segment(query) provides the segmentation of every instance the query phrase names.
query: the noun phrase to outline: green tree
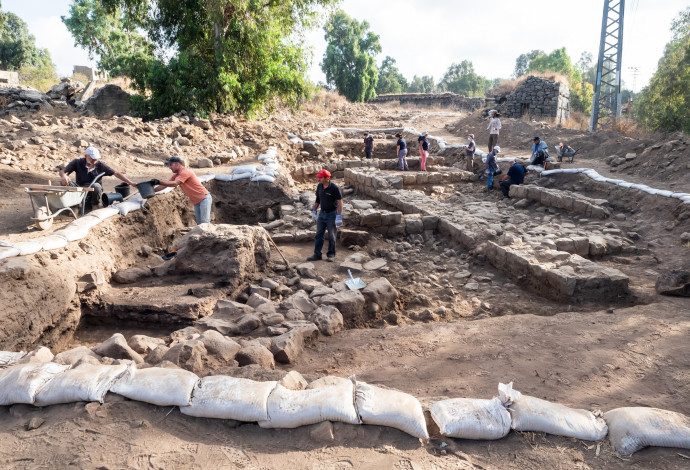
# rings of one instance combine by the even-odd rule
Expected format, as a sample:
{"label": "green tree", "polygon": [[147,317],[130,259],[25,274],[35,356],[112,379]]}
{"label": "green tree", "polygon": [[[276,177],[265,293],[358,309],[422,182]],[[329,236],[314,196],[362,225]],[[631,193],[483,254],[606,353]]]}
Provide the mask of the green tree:
{"label": "green tree", "polygon": [[378,80],[376,90],[376,94],[401,93],[407,90],[408,86],[408,82],[395,65],[396,63],[395,59],[387,56],[378,70]]}
{"label": "green tree", "polygon": [[478,75],[474,72],[472,61],[463,60],[460,64],[453,63],[448,69],[439,84],[444,90],[471,97],[484,96],[487,85],[487,79]]}
{"label": "green tree", "polygon": [[408,92],[413,93],[432,93],[436,87],[432,76],[427,76],[419,77],[415,75],[413,79],[408,88]]}
{"label": "green tree", "polygon": [[251,114],[271,109],[277,97],[292,107],[309,94],[309,87],[306,79],[307,59],[303,43],[302,32],[315,26],[319,7],[329,7],[335,0],[75,0],[69,17],[63,19],[78,43],[99,57],[99,63],[112,74],[128,76],[139,93],[134,102],[142,114],[153,117],[166,116],[183,109],[199,113],[240,111]]}
{"label": "green tree", "polygon": [[532,60],[538,56],[544,55],[544,51],[538,50],[533,50],[525,54],[521,54],[516,60],[516,63],[513,74],[513,78],[518,78],[526,74],[529,69],[529,65]]}
{"label": "green tree", "polygon": [[333,84],[340,94],[355,102],[364,101],[374,97],[378,79],[378,71],[375,65],[375,55],[381,52],[378,35],[368,31],[369,23],[365,21],[360,22],[350,17],[340,9],[332,14],[324,28],[327,47],[320,69],[325,73],[327,82]]}
{"label": "green tree", "polygon": [[668,132],[679,131],[690,132],[690,114],[687,110],[690,106],[690,6],[678,14],[672,25],[673,39],[666,45],[664,54],[659,61],[657,70],[652,77],[648,86],[640,92],[634,105],[635,114],[640,122],[650,129]]}
{"label": "green tree", "polygon": [[577,69],[579,70],[582,77],[583,82],[588,82],[593,85],[595,79],[596,73],[596,64],[593,63],[593,57],[591,53],[586,51],[581,53],[580,59],[578,61],[576,65]]}

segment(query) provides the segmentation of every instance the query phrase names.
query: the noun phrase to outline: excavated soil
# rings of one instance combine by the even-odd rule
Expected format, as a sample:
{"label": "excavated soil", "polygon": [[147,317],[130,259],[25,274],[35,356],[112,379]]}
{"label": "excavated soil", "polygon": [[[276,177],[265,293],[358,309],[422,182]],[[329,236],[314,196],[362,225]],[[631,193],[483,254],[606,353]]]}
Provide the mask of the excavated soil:
{"label": "excavated soil", "polygon": [[[575,175],[540,178],[529,174],[527,182],[608,200],[613,212],[608,228],[638,235],[628,251],[596,261],[624,272],[630,279],[631,296],[616,302],[589,301],[565,303],[542,298],[518,284],[475,253],[469,253],[437,234],[425,240],[374,236],[363,250],[373,257],[398,252],[382,274],[362,273],[365,283],[383,274],[400,293],[395,309],[308,347],[295,364],[277,366],[277,372],[254,367],[236,368],[231,374],[258,379],[274,379],[290,369],[309,377],[356,375],[358,379],[410,392],[426,404],[444,397],[489,398],[497,394],[497,383],[511,381],[524,393],[578,408],[607,410],[625,406],[652,406],[690,415],[690,355],[686,352],[690,328],[690,304],[687,298],[659,296],[653,287],[661,271],[690,265],[690,248],[680,237],[690,230],[690,211],[660,196],[645,196]],[[316,425],[290,430],[263,430],[255,424],[187,417],[174,409],[139,403],[109,393],[104,404],[82,403],[37,408],[26,405],[0,407],[0,463],[3,468],[224,468],[567,469],[689,468],[690,455],[677,449],[649,448],[624,458],[615,453],[608,441],[593,443],[538,433],[513,433],[497,442],[447,439],[435,434],[425,443],[395,429],[334,423],[332,441]],[[81,274],[100,269],[109,276],[121,268],[161,266],[160,258],[193,224],[193,212],[184,195],[152,198],[144,211],[98,225],[87,238],[58,251],[27,256],[32,276],[3,278],[1,299],[26,299],[24,304],[3,305],[0,349],[12,350],[47,345],[55,352],[81,345],[93,347],[117,332],[162,337],[185,325],[190,312],[207,313],[217,298],[241,299],[242,288],[266,278],[286,276],[280,256],[273,250],[265,273],[252,273],[239,289],[210,276],[154,278],[132,285],[110,285],[75,296]],[[246,122],[224,117],[211,118],[212,132],[175,119],[146,124],[157,136],[133,119],[64,118],[33,129],[5,122],[0,129],[7,150],[37,134],[46,142],[61,139],[55,152],[30,142],[14,151],[13,165],[0,164],[0,240],[14,242],[44,235],[30,225],[31,207],[19,184],[57,182],[54,166],[80,154],[77,141],[84,138],[104,149],[108,163],[137,181],[168,175],[166,168],[134,162],[133,155],[158,161],[178,152],[192,159],[226,151],[232,146],[247,148],[248,155],[210,169],[197,169],[197,174],[225,172],[229,166],[252,162],[268,145],[277,145],[286,166],[339,159],[337,151],[312,157],[290,144],[284,132],[293,132],[308,140],[309,133],[332,127],[374,128],[412,127],[453,144],[463,143],[467,132],[474,132],[480,149],[484,148],[486,122],[478,112],[472,115],[387,107],[344,105],[325,115],[280,113],[263,121]],[[505,119],[500,142],[504,156],[526,157],[532,136],[539,135],[552,146],[562,139],[580,151],[571,167],[595,168],[600,174],[680,192],[689,192],[690,151],[682,135],[637,140],[607,130],[592,134],[542,123]],[[278,215],[289,185],[274,193],[256,193],[239,186],[226,186],[210,182],[215,199],[214,222],[254,224]],[[459,205],[489,203],[509,215],[513,205],[483,191],[483,182],[421,188],[431,198]],[[534,204],[521,208],[543,224],[566,223],[585,230],[589,221]],[[278,244],[293,267],[312,253],[312,242]],[[344,280],[346,275],[337,263],[314,263],[316,275],[325,280]],[[171,143],[173,130],[191,126],[192,146],[180,148]],[[159,317],[154,307],[167,302],[178,306],[172,319]],[[296,192],[313,193],[314,183],[301,181]],[[377,142],[378,153],[392,150],[390,138]],[[325,149],[337,148],[338,138],[321,138]],[[446,164],[455,164],[462,152],[445,153]],[[55,222],[51,232],[70,222],[66,216]],[[355,194],[346,196],[346,203],[370,198]],[[354,253],[339,246],[338,258]],[[612,154],[626,161],[612,166]],[[109,177],[106,191],[118,181]],[[35,324],[53,325],[42,332]]]}

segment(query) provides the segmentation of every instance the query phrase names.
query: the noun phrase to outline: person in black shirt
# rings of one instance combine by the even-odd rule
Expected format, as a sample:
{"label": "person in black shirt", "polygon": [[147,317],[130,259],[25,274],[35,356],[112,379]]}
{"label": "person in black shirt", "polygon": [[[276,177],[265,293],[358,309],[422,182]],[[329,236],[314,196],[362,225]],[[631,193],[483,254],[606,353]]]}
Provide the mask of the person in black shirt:
{"label": "person in black shirt", "polygon": [[396,146],[396,150],[399,162],[398,167],[399,170],[404,171],[408,170],[408,165],[406,161],[407,149],[407,145],[405,140],[402,135],[402,132],[395,135],[398,139]]}
{"label": "person in black shirt", "polygon": [[[325,239],[325,232],[328,231],[328,238],[329,242],[327,254],[327,261],[331,262],[334,261],[336,250],[337,227],[342,226],[342,215],[343,205],[341,192],[337,185],[330,181],[331,175],[329,171],[324,169],[315,176],[320,180],[316,190],[316,200],[313,207],[312,216],[316,222],[317,228],[315,243],[314,254],[306,260],[311,261],[322,260],[322,250]],[[321,210],[316,214],[320,205]]]}
{"label": "person in black shirt", "polygon": [[467,171],[474,172],[473,163],[474,155],[476,150],[476,146],[474,140],[474,135],[469,133],[468,138],[468,143],[466,149],[466,165]]}
{"label": "person in black shirt", "polygon": [[[102,161],[99,150],[94,147],[89,147],[84,151],[85,157],[73,159],[64,169],[59,170],[62,185],[66,186],[70,185],[82,187],[88,187],[93,182],[94,191],[89,192],[85,211],[88,212],[99,205],[103,191],[100,176],[95,183],[94,178],[103,172],[106,176],[114,176],[131,186],[136,186],[136,184],[124,175],[110,167]],[[76,184],[71,183],[68,175],[73,172],[75,173]]]}
{"label": "person in black shirt", "polygon": [[365,132],[364,135],[364,146],[362,150],[365,154],[367,159],[373,159],[374,137]]}
{"label": "person in black shirt", "polygon": [[503,194],[502,199],[510,198],[509,194],[510,186],[515,185],[519,185],[523,184],[526,171],[525,167],[514,160],[511,160],[509,170],[500,183],[500,187]]}
{"label": "person in black shirt", "polygon": [[428,157],[429,151],[429,143],[427,139],[428,132],[424,131],[418,139],[419,150],[420,156],[420,165],[421,171],[426,171],[426,161]]}

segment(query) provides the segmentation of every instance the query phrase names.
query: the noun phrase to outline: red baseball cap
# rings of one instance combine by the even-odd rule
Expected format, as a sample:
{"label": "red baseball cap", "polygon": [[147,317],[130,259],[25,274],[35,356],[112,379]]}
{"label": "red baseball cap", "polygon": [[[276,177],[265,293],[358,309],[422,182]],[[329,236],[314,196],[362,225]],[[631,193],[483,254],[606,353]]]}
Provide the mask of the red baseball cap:
{"label": "red baseball cap", "polygon": [[323,177],[327,178],[331,178],[331,174],[328,170],[324,169],[322,169],[316,176],[317,178],[321,178]]}

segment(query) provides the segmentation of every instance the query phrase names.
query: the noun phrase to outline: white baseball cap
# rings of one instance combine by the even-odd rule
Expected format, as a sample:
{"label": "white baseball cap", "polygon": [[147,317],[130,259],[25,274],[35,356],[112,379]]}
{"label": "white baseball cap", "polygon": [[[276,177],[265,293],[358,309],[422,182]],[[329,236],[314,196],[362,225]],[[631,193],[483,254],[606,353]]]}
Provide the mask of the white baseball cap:
{"label": "white baseball cap", "polygon": [[493,150],[500,152],[500,150],[501,150],[499,146],[495,146],[494,145]]}
{"label": "white baseball cap", "polygon": [[92,159],[97,160],[101,158],[101,157],[100,153],[98,149],[94,147],[89,147],[85,149],[84,153],[92,158]]}

